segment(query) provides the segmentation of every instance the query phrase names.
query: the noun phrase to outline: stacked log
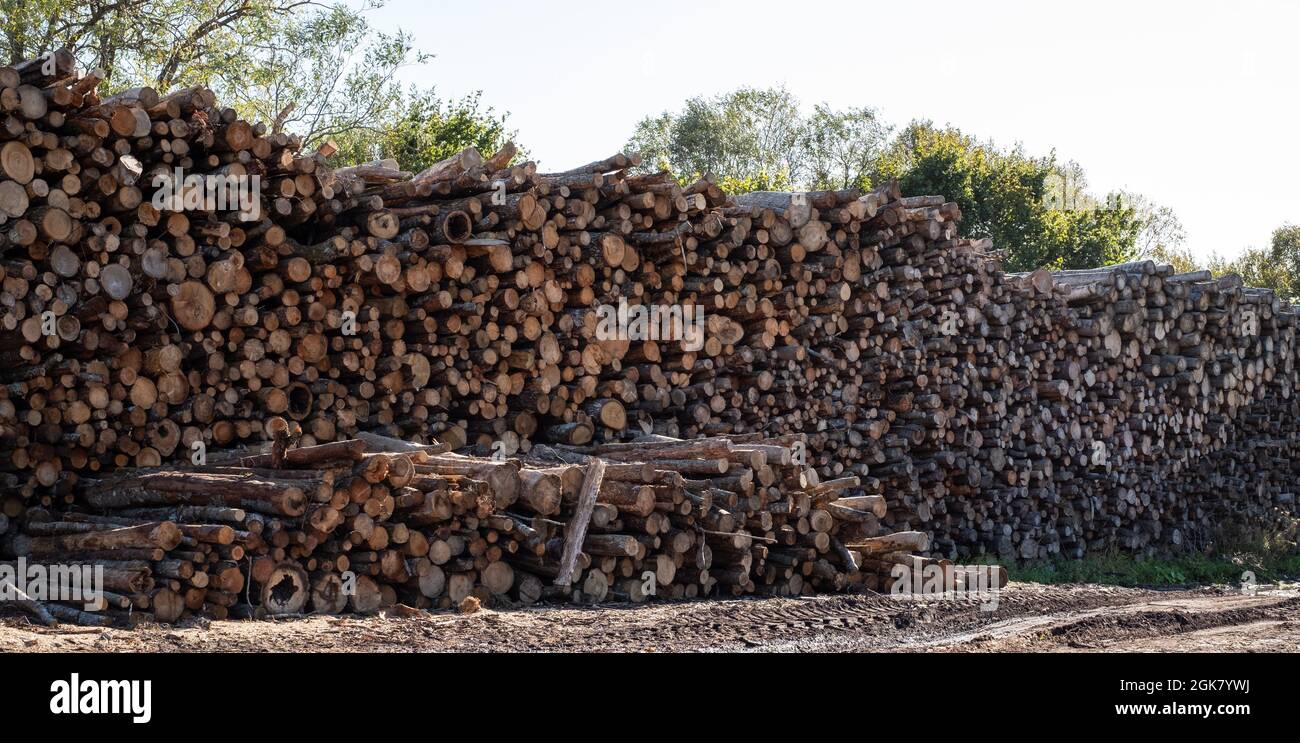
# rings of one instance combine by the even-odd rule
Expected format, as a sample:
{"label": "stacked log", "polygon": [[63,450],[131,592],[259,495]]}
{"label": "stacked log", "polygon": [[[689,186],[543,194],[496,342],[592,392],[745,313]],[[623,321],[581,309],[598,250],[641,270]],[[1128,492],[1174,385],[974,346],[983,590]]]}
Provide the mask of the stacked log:
{"label": "stacked log", "polygon": [[[216,448],[267,439],[266,420],[282,414],[295,421],[306,445],[368,430],[439,436],[453,444],[492,438],[514,454],[536,436],[577,443],[590,440],[595,424],[617,433],[628,426],[622,400],[635,395],[636,369],[610,379],[628,344],[594,342],[594,305],[612,301],[651,277],[639,253],[721,228],[712,207],[723,199],[717,188],[683,189],[666,174],[630,177],[624,171],[639,160],[621,155],[562,173],[539,175],[531,164],[512,165],[512,145],[486,159],[470,148],[413,176],[378,163],[330,172],[319,166],[322,156],[293,157],[294,141],[270,136],[212,104],[202,91],[182,91],[157,103],[138,91],[130,101],[70,109],[75,121],[123,110],[140,126],[128,137],[105,133],[109,161],[142,165],[140,183],[162,165],[198,176],[264,174],[260,223],[246,228],[239,213],[169,202],[162,212],[153,206],[160,188],[133,185],[135,212],[86,222],[76,234],[40,235],[5,247],[20,263],[4,301],[14,372],[0,413],[10,454],[4,469],[29,475],[18,482],[27,496],[72,488],[79,473],[189,459],[197,443]],[[99,263],[55,265],[70,252],[60,241],[99,246],[92,233],[109,235]],[[146,122],[167,117],[167,130],[188,135],[159,142],[138,135]],[[110,268],[117,288],[87,278]],[[59,329],[62,335],[44,334],[46,311]],[[122,192],[105,176],[101,189]]]}
{"label": "stacked log", "polygon": [[527,605],[542,600],[604,601],[747,594],[790,595],[882,586],[892,561],[926,547],[926,534],[885,534],[878,523],[886,508],[880,496],[840,497],[857,479],[818,482],[814,471],[793,464],[791,442],[748,437],[681,440],[658,437],[586,448],[538,446],[527,460],[456,455],[442,449],[370,435],[362,439],[257,454],[214,457],[222,463],[188,468],[145,468],[80,482],[75,507],[28,510],[20,532],[0,540],[5,556],[28,564],[97,565],[105,570],[102,605],[86,609],[80,596],[37,603],[56,619],[96,625],[133,624],[146,617],[169,623],[191,615],[215,618],[375,612],[398,605],[419,608],[455,607],[470,596],[498,605]]}
{"label": "stacked log", "polygon": [[[1088,271],[1007,275],[1000,272],[990,242],[957,238],[958,208],[939,197],[903,197],[890,183],[871,194],[758,194],[735,197],[729,217],[762,220],[771,229],[739,244],[752,261],[707,304],[725,313],[727,299],[747,290],[756,302],[731,316],[748,330],[739,352],[692,390],[707,394],[677,418],[684,436],[757,431],[806,432],[815,465],[826,478],[857,475],[866,493],[888,495],[887,527],[933,534],[932,553],[954,559],[990,555],[1008,562],[1115,549],[1144,552],[1207,546],[1227,530],[1295,533],[1297,472],[1290,463],[1295,444],[1295,312],[1267,291],[1243,288],[1235,275],[1217,279],[1204,272],[1183,275],[1149,261]],[[762,262],[776,235],[776,254],[765,270]],[[852,205],[863,209],[860,222],[846,209]]]}
{"label": "stacked log", "polygon": [[933,532],[940,550],[955,553],[984,550],[1015,560],[1057,555],[1073,557],[1111,548],[1148,552],[1167,547],[1204,547],[1227,527],[1259,531],[1294,529],[1296,472],[1288,462],[1295,443],[1295,312],[1267,291],[1244,289],[1236,276],[1215,279],[1206,273],[1176,274],[1172,268],[1145,261],[1091,271],[1000,277],[1005,298],[1018,314],[1008,326],[1012,342],[994,350],[993,356],[1018,355],[996,398],[1006,406],[975,411],[998,425],[985,428],[980,468],[994,475],[993,480],[949,500],[913,522]]}
{"label": "stacked log", "polygon": [[[486,157],[471,147],[416,174],[385,161],[332,170],[323,164],[331,148],[301,155],[298,141],[241,120],[200,88],[160,96],[147,88],[98,99],[95,73],[77,76],[62,53],[54,64],[0,69],[0,269],[0,480],[4,521],[24,525],[84,504],[84,495],[127,470],[173,463],[216,467],[205,452],[292,438],[304,449],[368,434],[525,461],[568,447],[592,452],[654,437],[784,442],[793,466],[846,486],[844,498],[884,500],[883,529],[931,534],[926,551],[951,559],[991,554],[1008,561],[1116,548],[1141,551],[1200,545],[1224,523],[1272,529],[1295,515],[1295,310],[1232,277],[1181,275],[1149,261],[1083,272],[1003,274],[989,242],[958,237],[958,207],[939,196],[903,196],[892,182],[873,190],[725,195],[708,178],[684,186],[668,173],[640,173],[636,156],[618,155],[562,172],[540,173],[509,145]],[[703,489],[726,491],[723,524],[754,517],[769,554],[747,578],[733,570],[727,590],[791,589],[780,562],[804,547],[800,508],[773,512],[732,474],[690,471],[682,484],[623,480],[671,496],[679,510]],[[180,175],[260,180],[255,207],[224,205],[170,189]],[[615,516],[597,500],[593,540],[603,518],[643,531],[645,515]],[[628,579],[621,558],[605,576],[609,585]],[[840,579],[820,569],[806,584],[833,585]]]}
{"label": "stacked log", "polygon": [[[301,313],[326,314],[325,306],[298,306],[294,283],[303,274],[288,230],[357,206],[357,198],[323,164],[322,154],[298,155],[298,139],[240,120],[232,109],[217,107],[210,91],[197,87],[162,96],[145,87],[100,100],[95,93],[99,73],[75,77],[68,54],[60,52],[52,75],[44,64],[33,64],[0,71],[3,110],[0,248],[3,258],[0,322],[6,395],[0,406],[4,470],[31,473],[19,483],[25,493],[71,486],[63,474],[148,466],[187,456],[192,442],[222,443],[251,435],[252,421],[241,410],[253,400],[269,411],[310,405],[310,391],[267,351],[317,346],[317,338],[295,325]],[[215,184],[245,186],[256,199],[240,202],[239,194],[211,190]]]}

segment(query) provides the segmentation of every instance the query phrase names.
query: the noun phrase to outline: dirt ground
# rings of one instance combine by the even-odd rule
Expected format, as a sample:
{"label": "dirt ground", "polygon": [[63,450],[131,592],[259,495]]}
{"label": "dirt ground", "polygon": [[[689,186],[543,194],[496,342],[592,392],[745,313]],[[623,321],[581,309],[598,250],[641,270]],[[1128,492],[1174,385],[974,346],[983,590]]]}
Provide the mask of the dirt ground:
{"label": "dirt ground", "polygon": [[195,622],[175,627],[148,625],[131,631],[82,628],[50,629],[31,625],[23,617],[6,612],[0,620],[0,652],[63,651],[261,652],[350,651],[400,652],[485,651],[763,652],[854,651],[1031,651],[1054,652],[1107,651],[1300,651],[1300,591],[1293,587],[1259,591],[1254,597],[1223,588],[1161,591],[1088,585],[1058,586],[1013,583],[1001,592],[997,611],[983,611],[975,601],[905,601],[874,594],[785,599],[769,598],[501,610],[484,609],[474,614],[399,612],[372,617],[314,617],[266,622],[237,621]]}

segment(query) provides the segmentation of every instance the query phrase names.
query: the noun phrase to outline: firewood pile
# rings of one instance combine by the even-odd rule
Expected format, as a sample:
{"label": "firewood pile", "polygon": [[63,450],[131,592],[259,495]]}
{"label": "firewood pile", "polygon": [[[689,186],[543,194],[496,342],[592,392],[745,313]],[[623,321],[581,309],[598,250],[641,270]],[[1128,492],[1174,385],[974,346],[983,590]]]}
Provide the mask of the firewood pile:
{"label": "firewood pile", "polygon": [[[989,242],[958,237],[959,209],[939,196],[903,196],[892,183],[870,191],[726,195],[707,178],[684,187],[669,173],[641,173],[637,156],[619,155],[562,172],[541,172],[509,146],[486,157],[471,148],[415,174],[390,161],[329,169],[330,146],[304,154],[297,139],[242,120],[201,88],[160,95],[146,87],[99,99],[95,72],[78,76],[67,53],[0,70],[0,533],[46,540],[165,523],[215,526],[225,545],[182,533],[179,543],[128,549],[173,552],[212,582],[217,566],[298,564],[313,582],[333,549],[356,554],[385,601],[411,585],[381,576],[386,549],[410,558],[376,514],[335,503],[305,527],[311,496],[342,471],[217,462],[221,452],[246,447],[245,457],[264,457],[287,436],[299,452],[369,436],[434,445],[439,454],[400,452],[418,471],[460,453],[487,462],[520,461],[522,473],[560,468],[566,456],[609,458],[607,490],[640,500],[637,512],[596,500],[589,534],[606,545],[585,555],[574,581],[587,595],[632,596],[636,571],[667,556],[683,580],[663,581],[665,591],[803,591],[848,585],[853,571],[824,517],[787,504],[826,481],[841,497],[821,510],[879,533],[921,532],[934,538],[905,548],[954,559],[989,554],[1008,561],[1115,548],[1145,552],[1199,543],[1224,523],[1275,527],[1296,515],[1295,312],[1268,292],[1147,262],[1082,272],[1003,274]],[[572,512],[573,475],[563,482],[560,512],[524,511],[536,540],[518,529],[514,505],[484,515],[470,502],[447,519],[494,519],[495,526],[459,526],[441,599],[475,590],[488,566],[469,531],[517,546],[496,562],[533,577]],[[159,503],[109,506],[103,488],[150,491],[121,477],[169,485],[235,477],[312,480],[298,514],[260,509],[178,488]],[[674,439],[729,442],[742,453],[701,450],[752,474],[701,471],[698,463],[633,480],[616,452]],[[144,575],[173,593],[163,614],[266,604],[234,598],[234,576],[201,596],[187,580],[152,568]],[[252,187],[252,201],[214,193],[213,182]],[[716,558],[706,566],[680,557],[704,544]],[[269,573],[245,570],[244,589],[267,585]],[[360,477],[370,489],[395,492],[408,486]],[[750,447],[790,450],[763,463]],[[374,451],[356,462],[389,461],[394,452]],[[750,532],[727,548],[716,534]],[[681,526],[693,517],[713,541]],[[502,587],[504,566],[486,581]]]}
{"label": "firewood pile", "polygon": [[[88,610],[82,600],[35,600],[23,605],[38,618],[100,626],[131,625],[145,618],[172,623],[189,614],[214,618],[375,612],[396,608],[458,607],[465,599],[514,606],[545,600],[642,602],[653,596],[675,598],[752,593],[778,595],[881,587],[894,563],[927,546],[928,536],[920,532],[883,533],[878,520],[886,511],[882,496],[840,496],[858,484],[856,477],[818,483],[814,472],[792,464],[791,442],[748,436],[677,440],[664,437],[578,449],[538,445],[526,459],[472,457],[368,434],[358,439],[293,449],[278,443],[267,453],[226,455],[203,467],[123,469],[103,479],[83,478],[74,508],[28,510],[21,532],[5,539],[4,550],[32,564],[103,566],[103,605]],[[276,430],[287,432],[288,422],[277,418]]]}
{"label": "firewood pile", "polygon": [[[902,497],[898,520],[933,533],[940,553],[984,550],[1013,560],[1058,555],[1075,558],[1107,547],[1135,551],[1184,546],[1202,547],[1224,527],[1294,532],[1300,469],[1297,465],[1296,312],[1268,291],[1243,287],[1237,275],[1214,278],[1207,272],[1178,274],[1170,267],[1144,261],[1096,270],[990,276],[989,291],[998,299],[976,327],[990,329],[977,365],[985,397],[963,413],[979,423],[980,453],[957,460],[970,474],[960,486]],[[1005,359],[1001,380],[985,375],[997,359]],[[954,343],[970,331],[959,328]]]}

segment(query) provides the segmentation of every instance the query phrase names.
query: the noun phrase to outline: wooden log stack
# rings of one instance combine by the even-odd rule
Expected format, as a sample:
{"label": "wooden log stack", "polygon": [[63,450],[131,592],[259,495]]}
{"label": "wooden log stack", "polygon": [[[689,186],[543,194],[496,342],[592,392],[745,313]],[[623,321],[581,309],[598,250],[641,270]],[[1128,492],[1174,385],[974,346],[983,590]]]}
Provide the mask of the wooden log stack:
{"label": "wooden log stack", "polygon": [[[297,155],[298,139],[240,121],[232,109],[218,107],[207,89],[186,89],[164,96],[139,88],[102,100],[96,96],[97,73],[77,78],[61,53],[56,73],[45,76],[39,63],[0,71],[3,165],[0,171],[0,329],[6,398],[0,401],[3,470],[32,473],[18,484],[29,496],[36,487],[56,490],[75,484],[63,474],[155,465],[167,459],[186,457],[194,440],[216,445],[252,435],[247,406],[283,411],[311,405],[311,393],[299,367],[285,365],[293,350],[323,349],[320,338],[300,318],[328,319],[325,305],[299,302],[298,279],[308,279],[287,232],[310,218],[318,222],[358,204],[360,181],[342,182],[322,165],[323,155]],[[210,184],[242,181],[252,187],[257,179],[257,208],[245,211],[230,194],[214,199]],[[343,244],[356,227],[344,227],[333,237]]]}
{"label": "wooden log stack", "polygon": [[[1143,552],[1201,545],[1224,525],[1279,529],[1296,515],[1295,312],[1269,293],[1147,262],[1082,272],[1003,274],[989,242],[958,237],[959,209],[939,196],[903,196],[892,183],[873,190],[725,195],[707,178],[685,187],[669,174],[639,172],[639,158],[623,154],[553,174],[519,161],[511,144],[487,157],[470,148],[415,174],[387,161],[330,170],[329,147],[304,155],[295,139],[241,120],[201,88],[161,95],[145,88],[99,99],[95,72],[80,76],[64,53],[55,64],[0,68],[0,527],[40,539],[156,522],[170,502],[123,514],[87,504],[88,495],[123,476],[156,477],[160,464],[225,468],[204,453],[291,438],[302,450],[364,436],[445,444],[427,467],[466,468],[450,451],[522,461],[524,473],[559,467],[564,458],[595,453],[612,463],[592,508],[588,537],[636,554],[599,554],[605,590],[623,596],[647,559],[676,561],[681,545],[708,546],[728,568],[665,588],[793,592],[845,583],[845,569],[806,568],[809,533],[820,556],[826,519],[761,488],[807,494],[808,482],[789,484],[781,466],[843,486],[840,518],[885,532],[923,532],[933,538],[913,550],[953,559],[991,554],[1008,561],[1116,548]],[[632,479],[614,452],[636,440],[647,463],[656,437],[788,448],[789,462],[730,452],[725,472],[664,466],[681,480]],[[264,566],[298,561],[339,540],[312,537],[291,514],[222,503],[245,520],[215,520],[250,536],[274,522],[275,543],[252,550]],[[178,199],[157,199],[178,168],[182,177],[258,179],[256,216],[183,190]],[[486,566],[454,540],[448,562],[474,586]],[[556,512],[526,514],[565,524],[581,506],[570,474]],[[355,513],[328,533],[389,543]],[[540,521],[527,555],[550,558],[555,537]],[[195,569],[229,560],[195,537],[175,549],[208,555]],[[658,315],[699,322],[697,336],[677,335]],[[639,549],[616,535],[665,539],[670,547]],[[182,594],[196,587],[168,575],[166,589]],[[726,539],[743,522],[752,542]],[[589,561],[573,579],[582,586],[593,570]],[[490,562],[515,567],[517,550]],[[718,508],[700,509],[704,492],[719,500]],[[631,499],[632,512],[598,498]],[[549,492],[554,480],[525,473]],[[609,332],[610,311],[625,321]]]}
{"label": "wooden log stack", "polygon": [[925,533],[886,533],[878,523],[886,507],[880,496],[840,497],[857,485],[856,477],[819,483],[815,471],[792,464],[790,441],[746,437],[679,440],[662,437],[585,448],[537,446],[527,459],[473,457],[371,435],[360,439],[259,454],[213,457],[219,462],[200,467],[148,468],[81,480],[73,507],[28,509],[19,531],[0,538],[0,553],[9,560],[65,565],[92,563],[105,567],[104,604],[87,611],[80,600],[36,602],[57,619],[95,625],[131,625],[144,618],[170,623],[191,615],[215,618],[376,612],[400,604],[413,608],[456,607],[469,596],[500,605],[527,605],[542,600],[604,601],[747,594],[790,595],[881,586],[894,559],[926,547]]}
{"label": "wooden log stack", "polygon": [[1213,278],[1206,273],[1176,274],[1172,268],[1144,261],[1096,270],[994,277],[989,290],[1014,312],[989,356],[1014,360],[1000,384],[982,387],[993,401],[965,414],[997,425],[980,428],[981,450],[964,464],[982,483],[944,498],[915,497],[904,521],[935,533],[937,548],[945,553],[992,552],[1006,559],[1031,559],[1054,555],[1073,557],[1111,548],[1149,552],[1189,546],[1201,548],[1228,530],[1294,533],[1297,471],[1291,464],[1296,444],[1296,314],[1269,292],[1243,288],[1238,277]]}

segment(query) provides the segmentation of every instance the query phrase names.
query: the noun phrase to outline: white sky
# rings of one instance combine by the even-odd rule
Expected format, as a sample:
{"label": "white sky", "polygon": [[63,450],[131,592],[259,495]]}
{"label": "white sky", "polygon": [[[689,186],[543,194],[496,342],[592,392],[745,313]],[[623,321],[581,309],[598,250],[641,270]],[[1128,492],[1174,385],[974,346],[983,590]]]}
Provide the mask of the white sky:
{"label": "white sky", "polygon": [[1300,119],[1300,3],[1276,2],[1013,2],[928,0],[919,2],[653,0],[641,3],[490,0],[439,2],[393,0],[370,16],[377,29],[411,31],[421,50],[438,55],[431,63],[403,71],[403,80],[435,85],[444,98],[482,90],[485,103],[508,112],[521,141],[546,168],[561,169],[618,152],[641,117],[677,107],[688,97],[783,83],[804,105],[873,106],[893,125],[924,117],[1006,145],[1022,142],[1030,153],[1077,160],[1087,172],[1092,192],[1127,188],[1173,208],[1187,229],[1187,247],[1202,259],[1215,252],[1232,258],[1248,246],[1266,246],[1272,229],[1286,222],[1300,222],[1300,152],[1295,141]]}

